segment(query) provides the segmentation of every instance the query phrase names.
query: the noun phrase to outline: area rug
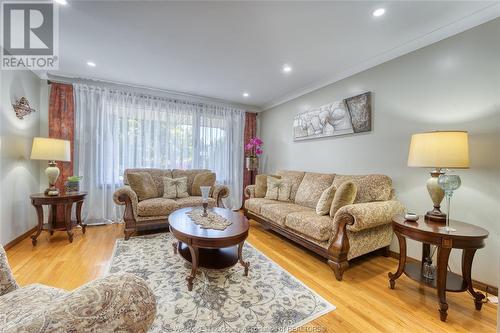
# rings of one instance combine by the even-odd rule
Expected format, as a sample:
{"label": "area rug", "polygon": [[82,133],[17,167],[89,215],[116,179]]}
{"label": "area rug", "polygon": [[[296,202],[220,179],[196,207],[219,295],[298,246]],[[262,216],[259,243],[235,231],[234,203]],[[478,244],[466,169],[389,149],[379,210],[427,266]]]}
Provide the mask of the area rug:
{"label": "area rug", "polygon": [[336,308],[249,244],[245,244],[243,251],[244,260],[251,262],[248,277],[243,276],[244,269],[238,264],[226,270],[217,270],[199,269],[191,293],[187,289],[186,277],[190,271],[190,264],[181,257],[173,253],[172,243],[174,239],[170,233],[131,238],[127,241],[117,240],[108,273],[129,272],[145,279],[154,292],[157,300],[157,314],[151,332],[286,332],[302,325]]}

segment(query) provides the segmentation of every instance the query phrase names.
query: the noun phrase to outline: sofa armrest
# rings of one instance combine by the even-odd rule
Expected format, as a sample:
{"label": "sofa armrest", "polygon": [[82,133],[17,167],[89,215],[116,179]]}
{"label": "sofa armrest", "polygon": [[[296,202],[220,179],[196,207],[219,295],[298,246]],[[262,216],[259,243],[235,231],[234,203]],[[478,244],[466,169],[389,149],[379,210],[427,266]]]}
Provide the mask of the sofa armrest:
{"label": "sofa armrest", "polygon": [[130,186],[123,186],[114,191],[113,198],[114,202],[118,205],[125,205],[128,210],[132,213],[134,218],[137,219],[137,213],[138,197],[136,193],[132,190]]}
{"label": "sofa armrest", "polygon": [[405,208],[398,200],[390,200],[388,201],[372,202],[347,205],[338,210],[335,216],[334,220],[337,224],[344,219],[350,220],[350,223],[345,223],[348,231],[355,232],[367,229],[386,224],[392,223],[393,216],[404,212]]}
{"label": "sofa armrest", "polygon": [[93,281],[67,294],[56,299],[41,310],[14,321],[9,324],[4,332],[33,332],[44,333],[53,332],[57,333],[70,332],[147,332],[155,319],[156,311],[156,301],[152,291],[143,280],[132,274],[113,274],[101,279]]}
{"label": "sofa armrest", "polygon": [[0,244],[0,296],[1,296],[19,288],[14,278],[10,268],[4,248]]}
{"label": "sofa armrest", "polygon": [[227,198],[230,194],[230,190],[228,186],[224,185],[216,184],[213,188],[212,196],[216,201],[218,207],[224,207],[222,200],[223,198]]}
{"label": "sofa armrest", "polygon": [[254,198],[255,196],[255,185],[249,185],[245,187],[244,193],[246,198]]}

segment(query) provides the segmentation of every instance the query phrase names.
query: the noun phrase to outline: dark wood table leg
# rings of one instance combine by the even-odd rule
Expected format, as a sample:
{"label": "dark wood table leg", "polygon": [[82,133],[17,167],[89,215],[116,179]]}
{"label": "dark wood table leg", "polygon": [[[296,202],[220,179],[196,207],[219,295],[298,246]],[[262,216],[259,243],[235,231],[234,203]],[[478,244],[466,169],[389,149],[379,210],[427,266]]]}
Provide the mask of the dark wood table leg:
{"label": "dark wood table leg", "polygon": [[405,266],[406,262],[406,240],[404,236],[397,232],[395,232],[396,235],[398,239],[399,245],[399,264],[396,273],[388,273],[390,288],[394,289],[395,285],[395,281],[401,276],[404,271]]}
{"label": "dark wood table leg", "polygon": [[192,291],[193,285],[193,280],[195,279],[198,266],[199,262],[199,249],[188,244],[187,245],[190,251],[191,257],[191,262],[192,266],[190,275],[187,277],[188,285],[188,291]]}
{"label": "dark wood table leg", "polygon": [[240,264],[244,267],[244,276],[248,276],[248,274],[250,263],[243,260],[242,253],[243,248],[244,244],[244,241],[238,244],[238,260]]}
{"label": "dark wood table leg", "polygon": [[437,255],[437,290],[439,301],[439,307],[440,317],[441,321],[446,322],[448,305],[446,301],[446,289],[447,273],[448,261],[451,250],[451,248],[449,247],[438,246]]}
{"label": "dark wood table leg", "polygon": [[82,222],[82,213],[83,201],[78,201],[76,204],[76,215],[77,223],[82,229],[82,233],[85,234],[87,225]]}
{"label": "dark wood table leg", "polygon": [[174,254],[178,254],[178,250],[179,242],[177,241],[175,241],[172,243]]}
{"label": "dark wood table leg", "polygon": [[69,242],[72,243],[73,241],[73,237],[72,226],[71,217],[72,203],[69,203],[64,205],[65,215],[65,219],[66,229],[68,236]]}
{"label": "dark wood table leg", "polygon": [[43,228],[43,207],[40,205],[33,205],[36,211],[37,215],[37,229],[35,234],[31,236],[32,240],[32,245],[35,246],[36,246],[38,237],[41,233]]}
{"label": "dark wood table leg", "polygon": [[463,249],[462,254],[462,275],[467,285],[468,290],[474,298],[474,301],[476,310],[481,310],[483,302],[482,301],[485,297],[485,295],[481,293],[474,290],[471,277],[472,265],[474,256],[477,249]]}
{"label": "dark wood table leg", "polygon": [[57,205],[51,205],[49,211],[49,213],[48,226],[51,237],[54,233],[54,229],[58,228],[57,227]]}

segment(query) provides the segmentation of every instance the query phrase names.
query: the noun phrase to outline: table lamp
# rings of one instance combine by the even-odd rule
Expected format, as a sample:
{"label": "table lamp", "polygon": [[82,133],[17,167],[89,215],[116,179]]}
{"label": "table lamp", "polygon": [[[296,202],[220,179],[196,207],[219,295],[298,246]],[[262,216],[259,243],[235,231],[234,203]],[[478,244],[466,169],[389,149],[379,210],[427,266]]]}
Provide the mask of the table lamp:
{"label": "table lamp", "polygon": [[35,137],[33,141],[31,156],[31,160],[47,160],[49,165],[46,169],[45,172],[48,178],[49,188],[45,190],[44,194],[51,196],[55,196],[59,195],[59,191],[55,186],[57,180],[59,176],[60,171],[56,164],[56,161],[69,162],[71,157],[70,146],[70,141],[66,140],[58,139]]}
{"label": "table lamp", "polygon": [[444,197],[444,191],[438,183],[438,177],[444,174],[443,169],[447,168],[454,169],[462,169],[469,168],[468,132],[464,131],[434,131],[432,132],[420,133],[412,135],[409,152],[408,163],[408,167],[434,168],[430,173],[431,177],[427,180],[427,188],[433,203],[434,208],[430,211],[426,213],[425,218],[429,220],[441,222],[446,222],[446,214],[441,212],[440,207],[442,201]]}

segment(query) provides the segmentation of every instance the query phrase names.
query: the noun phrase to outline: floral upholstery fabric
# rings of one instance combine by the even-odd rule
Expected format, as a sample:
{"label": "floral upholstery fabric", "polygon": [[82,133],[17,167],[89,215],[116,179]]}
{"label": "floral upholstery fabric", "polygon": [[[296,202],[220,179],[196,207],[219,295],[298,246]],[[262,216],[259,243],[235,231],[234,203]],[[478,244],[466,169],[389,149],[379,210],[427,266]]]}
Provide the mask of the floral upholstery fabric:
{"label": "floral upholstery fabric", "polygon": [[254,196],[258,198],[264,198],[267,192],[267,179],[268,177],[281,178],[281,177],[277,175],[263,174],[258,174],[260,175],[256,175],[255,179],[254,192]]}
{"label": "floral upholstery fabric", "polygon": [[217,184],[213,186],[212,197],[213,198],[214,198],[218,207],[224,207],[224,205],[222,199],[229,197],[230,191],[229,187],[225,185],[221,185]]}
{"label": "floral upholstery fabric", "polygon": [[180,198],[184,198],[189,196],[188,192],[187,183],[187,177],[173,178],[164,177],[163,182],[164,180],[164,192],[163,197],[170,199]]}
{"label": "floral upholstery fabric", "polygon": [[152,324],[156,314],[156,300],[152,291],[142,279],[132,274],[117,274],[93,281],[71,292],[36,284],[19,289],[13,278],[2,246],[0,246],[0,277],[7,277],[2,280],[2,286],[9,286],[9,292],[0,294],[0,332],[5,333],[30,332],[44,333],[87,332],[146,332]]}
{"label": "floral upholstery fabric", "polygon": [[270,220],[276,224],[283,226],[285,225],[285,220],[288,215],[295,212],[306,211],[312,211],[315,215],[315,211],[310,208],[291,203],[283,203],[279,204],[268,204],[261,207],[260,215],[265,218]]}
{"label": "floral upholstery fabric", "polygon": [[331,186],[335,175],[333,174],[311,173],[307,172],[304,176],[297,190],[295,197],[295,203],[301,205],[312,208],[316,208],[318,202],[322,194],[327,188]]}
{"label": "floral upholstery fabric", "polygon": [[187,177],[187,191],[189,195],[193,195],[192,190],[194,179],[195,178],[197,174],[210,173],[211,171],[207,169],[189,169],[187,170],[175,169],[173,170],[172,171],[172,178],[176,178]]}
{"label": "floral upholstery fabric", "polygon": [[357,185],[357,195],[354,203],[364,203],[368,202],[389,200],[391,196],[392,186],[392,179],[386,175],[374,174],[369,175],[336,175],[333,184],[338,188],[343,182],[351,181]]}
{"label": "floral upholstery fabric", "polygon": [[[256,198],[255,192],[256,188],[256,185],[247,185],[244,190],[244,194],[246,198]],[[267,190],[267,184],[266,186],[266,192]],[[266,181],[267,183],[267,178]]]}
{"label": "floral upholstery fabric", "polygon": [[5,251],[1,245],[0,248],[0,296],[9,293],[19,288],[14,278],[10,269]]}
{"label": "floral upholstery fabric", "polygon": [[356,198],[357,194],[357,185],[350,181],[347,181],[339,186],[336,191],[333,198],[331,206],[329,212],[330,217],[335,217],[335,215],[339,209],[347,205],[353,204]]}
{"label": "floral upholstery fabric", "polygon": [[132,169],[126,169],[124,173],[124,185],[130,185],[128,178],[128,174],[131,173],[145,172],[150,174],[156,186],[158,194],[158,198],[163,196],[163,177],[172,177],[172,173],[171,170],[167,169],[142,168],[134,168]]}
{"label": "floral upholstery fabric", "polygon": [[286,216],[285,225],[288,228],[321,242],[329,240],[331,236],[334,220],[328,215],[320,216],[314,211],[302,211],[298,212],[291,213]]}
{"label": "floral upholstery fabric", "polygon": [[[252,212],[259,214],[261,213],[261,208],[265,205],[272,204],[276,204],[280,203],[276,200],[272,200],[263,198],[250,198],[245,201],[244,206],[246,209]],[[285,204],[284,202],[281,204]]]}
{"label": "floral upholstery fabric", "polygon": [[348,260],[358,257],[362,255],[376,250],[390,245],[392,240],[393,235],[392,224],[386,224],[371,228],[365,229],[357,232],[347,231],[349,242]]}
{"label": "floral upholstery fabric", "polygon": [[138,216],[165,216],[180,208],[179,203],[172,199],[160,198],[154,198],[145,200],[139,202],[137,206],[138,212]]}
{"label": "floral upholstery fabric", "polygon": [[267,189],[265,199],[275,200],[288,202],[290,199],[291,187],[292,185],[290,181],[276,178],[272,177],[267,177]]}
{"label": "floral upholstery fabric", "polygon": [[120,205],[125,205],[126,203],[125,201],[121,201],[119,197],[127,197],[130,199],[134,216],[137,220],[138,214],[138,198],[136,193],[127,185],[126,185],[119,188],[114,192],[113,197],[115,204]]}
{"label": "floral upholstery fabric", "polygon": [[130,173],[127,175],[129,184],[132,189],[137,195],[139,201],[148,199],[158,197],[158,192],[154,182],[150,174],[146,172],[139,172],[137,173]]}
{"label": "floral upholstery fabric", "polygon": [[[0,327],[3,327],[13,321],[37,311],[54,301],[56,299],[66,294],[64,290],[38,284],[34,284],[21,288],[0,297]],[[23,306],[12,306],[15,305],[22,305]]]}
{"label": "floral upholstery fabric", "polygon": [[[179,207],[180,208],[202,206],[203,202],[203,200],[201,196],[188,196],[190,197],[176,199],[176,202]],[[215,207],[216,205],[216,200],[213,198],[208,198],[208,207]]]}
{"label": "floral upholstery fabric", "polygon": [[202,196],[201,187],[202,186],[209,186],[211,187],[210,192],[211,194],[216,181],[216,174],[211,172],[206,172],[208,173],[203,173],[197,174],[194,178],[191,193],[192,196]]}
{"label": "floral upholstery fabric", "polygon": [[316,206],[316,214],[321,215],[328,215],[336,192],[336,188],[333,184],[331,186],[324,190],[320,197]]}
{"label": "floral upholstery fabric", "polygon": [[[37,311],[23,313],[0,328],[3,333],[25,332],[53,333],[74,332],[146,332],[152,324],[156,314],[156,301],[153,293],[142,279],[132,274],[115,274],[89,283],[73,291],[60,296],[47,303]],[[18,306],[23,303],[11,303],[11,306]],[[30,296],[36,299],[37,293]]]}
{"label": "floral upholstery fabric", "polygon": [[290,181],[292,185],[290,196],[290,201],[294,202],[298,188],[306,172],[300,171],[279,170],[276,174],[281,177],[281,179]]}
{"label": "floral upholstery fabric", "polygon": [[342,218],[346,215],[354,220],[354,222],[346,227],[350,231],[355,232],[386,224],[392,224],[392,218],[393,216],[404,212],[404,206],[399,201],[391,200],[392,201],[375,202],[359,204],[354,204],[345,206],[340,209],[335,216],[335,220]]}

